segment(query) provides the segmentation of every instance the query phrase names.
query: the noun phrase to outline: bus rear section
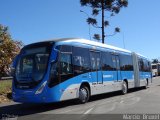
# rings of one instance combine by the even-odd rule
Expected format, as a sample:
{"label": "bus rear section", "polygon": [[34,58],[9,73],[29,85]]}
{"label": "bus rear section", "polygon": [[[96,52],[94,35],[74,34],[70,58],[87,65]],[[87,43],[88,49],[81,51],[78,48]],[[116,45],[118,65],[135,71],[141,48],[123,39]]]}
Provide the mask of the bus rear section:
{"label": "bus rear section", "polygon": [[146,58],[140,55],[133,52],[132,55],[133,60],[134,72],[134,79],[135,87],[148,86],[152,81],[151,65],[151,62]]}

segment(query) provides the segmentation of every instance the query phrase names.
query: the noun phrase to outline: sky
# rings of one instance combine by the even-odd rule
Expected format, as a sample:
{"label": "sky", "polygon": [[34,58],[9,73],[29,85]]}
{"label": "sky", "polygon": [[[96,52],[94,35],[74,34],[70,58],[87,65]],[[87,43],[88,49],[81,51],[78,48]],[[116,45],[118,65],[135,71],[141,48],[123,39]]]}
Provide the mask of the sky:
{"label": "sky", "polygon": [[[93,34],[100,32],[100,29],[89,26],[86,21],[87,15],[79,11],[81,10],[85,11],[91,17],[91,8],[81,6],[79,0],[0,0],[0,24],[4,25],[9,27],[9,31],[11,35],[14,40],[20,40],[26,45],[35,42],[59,38],[81,38],[90,39],[89,32],[89,27],[90,27],[90,33],[92,39]],[[105,44],[107,44],[130,50],[141,54],[147,57],[151,60],[156,58],[160,58],[160,9],[159,4],[160,6],[160,0],[128,0],[129,3],[127,8],[122,8],[119,14],[117,14],[113,17],[109,17],[109,14],[106,10],[105,16],[107,20],[109,20],[110,24],[105,30],[106,37],[105,40]],[[121,32],[113,36],[109,36],[114,32],[114,27],[120,27]],[[100,19],[100,16],[97,18]]]}

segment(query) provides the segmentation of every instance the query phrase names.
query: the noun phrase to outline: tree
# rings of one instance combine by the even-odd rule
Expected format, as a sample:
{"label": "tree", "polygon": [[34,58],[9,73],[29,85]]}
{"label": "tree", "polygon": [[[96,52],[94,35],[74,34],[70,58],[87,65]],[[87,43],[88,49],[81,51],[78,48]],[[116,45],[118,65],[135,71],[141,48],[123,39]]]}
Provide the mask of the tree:
{"label": "tree", "polygon": [[19,52],[23,45],[24,44],[20,41],[16,41],[12,40],[11,36],[8,31],[8,27],[6,27],[0,24],[0,77],[5,76],[9,71],[9,65],[11,64],[12,60]]}
{"label": "tree", "polygon": [[152,63],[154,64],[159,63],[159,60],[157,59],[152,59]]}
{"label": "tree", "polygon": [[[127,7],[128,5],[128,0],[80,0],[81,7],[82,6],[88,6],[92,8],[92,14],[93,18],[91,17],[87,18],[87,23],[92,25],[97,28],[101,28],[102,32],[102,36],[100,37],[100,35],[99,34],[95,34],[94,37],[95,39],[100,40],[101,37],[102,37],[102,43],[104,43],[104,41],[105,37],[106,37],[104,28],[108,26],[109,26],[109,21],[105,20],[103,19],[105,19],[104,12],[106,12],[106,11],[111,14],[109,15],[112,16],[115,14],[118,14],[119,13],[121,8],[123,7]],[[101,26],[98,26],[98,23],[95,17],[98,15],[99,15],[100,11],[101,13]],[[120,32],[120,28],[116,27],[115,29],[115,33],[118,32]]]}

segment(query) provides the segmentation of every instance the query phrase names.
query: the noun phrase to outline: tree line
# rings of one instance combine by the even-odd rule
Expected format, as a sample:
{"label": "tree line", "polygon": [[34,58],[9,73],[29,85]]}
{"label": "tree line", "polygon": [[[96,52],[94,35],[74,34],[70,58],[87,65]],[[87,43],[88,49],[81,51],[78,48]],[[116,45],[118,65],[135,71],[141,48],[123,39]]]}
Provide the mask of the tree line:
{"label": "tree line", "polygon": [[16,55],[20,52],[20,48],[21,49],[23,45],[22,41],[18,40],[14,40],[12,39],[10,34],[9,31],[8,27],[1,24],[0,25],[0,78],[6,76],[10,73],[10,66],[12,62],[12,61]]}
{"label": "tree line", "polygon": [[160,60],[156,59],[152,59],[152,62],[153,64],[160,63]]}

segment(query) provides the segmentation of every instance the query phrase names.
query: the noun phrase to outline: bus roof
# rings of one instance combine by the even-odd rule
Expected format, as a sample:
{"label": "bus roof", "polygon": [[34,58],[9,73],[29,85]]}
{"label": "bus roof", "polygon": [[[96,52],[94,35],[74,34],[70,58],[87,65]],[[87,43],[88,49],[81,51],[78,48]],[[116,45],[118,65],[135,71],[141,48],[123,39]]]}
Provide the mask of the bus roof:
{"label": "bus roof", "polygon": [[[64,38],[60,39],[57,39],[47,40],[48,42],[52,42],[67,43],[72,43],[73,46],[75,42],[76,43],[91,45],[99,47],[102,47],[110,49],[124,52],[131,53],[131,51],[124,49],[109,45],[100,43],[101,42],[97,42],[90,40],[89,40],[78,38]],[[42,41],[45,42],[47,41]]]}
{"label": "bus roof", "polygon": [[[102,47],[117,51],[129,53],[133,53],[131,51],[121,48],[106,44],[103,44],[99,42],[94,41],[81,38],[63,38],[59,39],[54,39],[48,40],[37,42],[35,43],[38,43],[43,42],[41,43],[46,42],[50,42],[65,43],[72,43],[72,45],[76,44],[77,43],[91,45],[99,47]],[[143,57],[147,59],[148,58],[138,53],[136,53],[137,55]]]}

